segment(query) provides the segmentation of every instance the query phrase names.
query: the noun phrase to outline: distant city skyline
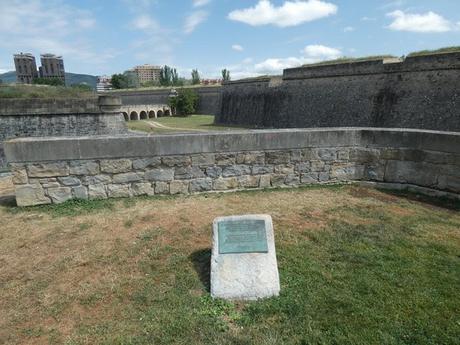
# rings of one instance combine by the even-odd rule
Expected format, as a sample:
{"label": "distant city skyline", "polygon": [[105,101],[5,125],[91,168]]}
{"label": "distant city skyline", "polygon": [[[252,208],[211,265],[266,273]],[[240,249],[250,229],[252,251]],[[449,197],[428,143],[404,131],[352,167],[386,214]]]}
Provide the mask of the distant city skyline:
{"label": "distant city skyline", "polygon": [[413,51],[460,45],[460,1],[444,0],[303,0],[115,0],[108,2],[93,0],[2,0],[0,4],[0,73],[14,70],[13,54],[29,52],[36,56],[46,52],[62,55],[69,72],[96,75],[112,75],[143,64],[175,66],[183,77],[190,78],[191,70],[197,68],[203,78],[218,78],[223,67],[229,69],[233,79],[251,76],[281,73],[282,69],[308,63],[345,56],[363,56],[387,54],[401,56]]}

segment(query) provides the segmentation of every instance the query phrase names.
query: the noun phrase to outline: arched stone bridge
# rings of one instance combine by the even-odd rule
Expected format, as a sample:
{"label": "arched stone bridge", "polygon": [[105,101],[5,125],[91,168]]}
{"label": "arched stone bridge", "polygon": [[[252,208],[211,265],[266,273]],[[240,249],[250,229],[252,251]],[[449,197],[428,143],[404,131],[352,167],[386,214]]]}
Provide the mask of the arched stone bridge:
{"label": "arched stone bridge", "polygon": [[121,111],[126,121],[132,121],[143,120],[160,117],[167,116],[171,116],[172,114],[171,110],[169,106],[164,104],[148,104],[144,105],[126,105],[121,107]]}

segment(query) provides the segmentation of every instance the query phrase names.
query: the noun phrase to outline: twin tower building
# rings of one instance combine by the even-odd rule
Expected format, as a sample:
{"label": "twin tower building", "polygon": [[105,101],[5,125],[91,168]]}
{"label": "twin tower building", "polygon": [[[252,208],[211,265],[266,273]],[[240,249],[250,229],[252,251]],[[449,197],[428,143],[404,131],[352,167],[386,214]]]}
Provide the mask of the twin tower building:
{"label": "twin tower building", "polygon": [[51,78],[60,79],[65,85],[65,73],[64,64],[62,56],[58,56],[53,54],[40,54],[41,64],[37,72],[37,67],[35,57],[29,53],[14,54],[14,60],[17,78],[18,83],[31,84],[35,78]]}

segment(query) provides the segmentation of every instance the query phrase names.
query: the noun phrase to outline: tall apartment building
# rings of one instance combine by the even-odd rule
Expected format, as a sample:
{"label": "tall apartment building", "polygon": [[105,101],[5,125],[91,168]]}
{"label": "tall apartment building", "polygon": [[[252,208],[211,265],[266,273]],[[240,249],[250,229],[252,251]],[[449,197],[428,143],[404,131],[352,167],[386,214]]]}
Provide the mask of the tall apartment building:
{"label": "tall apartment building", "polygon": [[14,60],[16,72],[17,80],[20,83],[32,84],[33,79],[38,77],[36,62],[35,58],[31,53],[27,53],[14,54]]}
{"label": "tall apartment building", "polygon": [[154,81],[159,81],[160,79],[161,67],[148,64],[143,65],[134,67],[133,71],[135,72],[138,78],[140,84],[147,82]]}
{"label": "tall apartment building", "polygon": [[65,73],[64,64],[62,56],[58,56],[53,54],[41,54],[41,58],[40,77],[45,78],[57,78],[61,80],[65,83]]}

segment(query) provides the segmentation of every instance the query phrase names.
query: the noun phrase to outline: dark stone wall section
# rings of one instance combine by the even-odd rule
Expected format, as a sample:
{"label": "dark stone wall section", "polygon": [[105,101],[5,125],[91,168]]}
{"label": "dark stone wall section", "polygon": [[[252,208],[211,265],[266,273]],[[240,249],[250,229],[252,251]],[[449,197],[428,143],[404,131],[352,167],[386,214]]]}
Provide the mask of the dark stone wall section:
{"label": "dark stone wall section", "polygon": [[222,124],[245,125],[264,128],[357,127],[411,128],[450,131],[460,131],[460,53],[451,53],[408,58],[401,62],[387,63],[377,61],[288,69],[284,71],[283,82],[272,87],[268,78],[230,82],[223,86],[220,110],[215,122]]}

